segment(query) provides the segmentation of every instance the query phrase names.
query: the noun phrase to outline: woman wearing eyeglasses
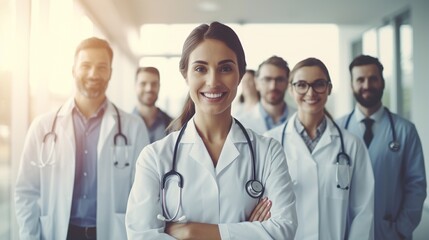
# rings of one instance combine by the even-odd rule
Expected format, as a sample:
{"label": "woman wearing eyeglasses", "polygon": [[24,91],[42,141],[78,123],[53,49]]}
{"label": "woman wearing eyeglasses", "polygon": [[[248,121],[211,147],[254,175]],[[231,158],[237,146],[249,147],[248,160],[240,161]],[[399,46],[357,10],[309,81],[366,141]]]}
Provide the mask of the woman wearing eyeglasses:
{"label": "woman wearing eyeglasses", "polygon": [[294,189],[296,196],[296,204],[299,223],[296,234],[295,239],[317,239],[321,240],[360,239],[373,239],[374,180],[370,160],[366,147],[361,140],[335,124],[325,109],[325,105],[332,90],[332,83],[327,69],[323,62],[314,58],[308,58],[296,64],[289,76],[291,94],[297,105],[297,112],[283,125],[273,129],[265,134],[276,139],[281,142],[285,151],[291,177],[294,184]]}

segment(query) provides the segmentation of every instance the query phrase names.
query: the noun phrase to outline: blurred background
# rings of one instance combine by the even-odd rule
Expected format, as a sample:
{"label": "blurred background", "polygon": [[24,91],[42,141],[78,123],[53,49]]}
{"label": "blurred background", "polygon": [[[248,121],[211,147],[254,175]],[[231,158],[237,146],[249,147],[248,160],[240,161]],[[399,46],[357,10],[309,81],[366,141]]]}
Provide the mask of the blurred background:
{"label": "blurred background", "polygon": [[[134,84],[135,69],[139,66],[156,66],[161,72],[161,90],[157,105],[175,118],[179,112],[187,92],[186,84],[179,72],[178,67],[182,44],[192,29],[202,23],[217,21],[228,24],[238,33],[244,47],[249,68],[256,69],[260,62],[273,55],[280,56],[289,62],[291,68],[299,61],[308,57],[317,57],[326,64],[330,72],[334,87],[328,103],[328,109],[335,118],[351,111],[355,103],[351,92],[348,65],[354,56],[362,53],[379,57],[385,68],[386,88],[383,101],[391,110],[415,123],[422,141],[425,157],[429,157],[429,112],[427,96],[429,69],[429,0],[323,0],[156,0],[0,0],[0,240],[18,239],[13,200],[14,183],[25,136],[30,123],[35,116],[57,108],[75,91],[71,72],[75,47],[83,38],[95,36],[107,39],[114,49],[113,73],[108,92],[109,98],[126,111],[131,111],[136,103]],[[422,221],[414,235],[414,239],[426,239],[429,234],[429,202],[427,199]],[[427,159],[426,170],[429,174],[429,163]],[[293,104],[286,96],[288,103]]]}

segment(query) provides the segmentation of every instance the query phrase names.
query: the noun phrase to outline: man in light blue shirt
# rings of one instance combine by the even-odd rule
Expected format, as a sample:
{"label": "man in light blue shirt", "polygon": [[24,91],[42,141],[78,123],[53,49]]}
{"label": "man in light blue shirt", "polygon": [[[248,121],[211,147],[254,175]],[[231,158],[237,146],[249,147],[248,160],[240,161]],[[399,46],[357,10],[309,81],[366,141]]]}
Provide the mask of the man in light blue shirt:
{"label": "man in light blue shirt", "polygon": [[290,107],[285,101],[285,94],[288,87],[288,81],[290,70],[287,63],[283,58],[276,56],[272,56],[260,64],[256,73],[256,88],[261,95],[260,102],[246,113],[241,114],[238,118],[241,123],[247,128],[249,128],[258,133],[262,134],[271,129],[284,123],[296,110]]}
{"label": "man in light blue shirt", "polygon": [[374,209],[375,239],[379,240],[404,239],[412,239],[412,233],[419,223],[421,219],[423,204],[426,197],[426,180],[423,154],[420,139],[414,124],[403,118],[390,112],[387,107],[383,107],[381,100],[385,84],[383,76],[383,67],[377,58],[362,55],[355,58],[349,66],[351,77],[351,85],[357,103],[355,109],[349,114],[341,118],[338,122],[347,129],[358,136],[363,138],[367,145],[373,167],[375,182],[375,204]]}
{"label": "man in light blue shirt", "polygon": [[167,133],[166,129],[172,120],[170,116],[155,105],[156,101],[157,101],[160,88],[160,74],[158,69],[154,67],[141,67],[137,69],[136,74],[135,87],[138,100],[137,106],[134,108],[133,113],[134,114],[141,117],[145,124],[148,130],[151,143],[165,137]]}

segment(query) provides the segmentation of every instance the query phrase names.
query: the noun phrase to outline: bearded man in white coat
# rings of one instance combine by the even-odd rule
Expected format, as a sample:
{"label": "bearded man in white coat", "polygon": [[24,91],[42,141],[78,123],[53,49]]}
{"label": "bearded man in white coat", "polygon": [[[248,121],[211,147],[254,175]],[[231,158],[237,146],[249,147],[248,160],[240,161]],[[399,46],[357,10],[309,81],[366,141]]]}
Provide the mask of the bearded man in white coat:
{"label": "bearded man in white coat", "polygon": [[76,49],[72,73],[78,88],[74,96],[62,105],[59,109],[36,118],[31,125],[27,135],[21,159],[17,180],[15,198],[17,219],[21,239],[126,239],[124,219],[128,196],[134,177],[135,161],[142,148],[150,142],[146,128],[140,119],[119,109],[108,100],[105,93],[111,76],[112,68],[113,52],[107,41],[96,38],[89,38],[81,42]]}

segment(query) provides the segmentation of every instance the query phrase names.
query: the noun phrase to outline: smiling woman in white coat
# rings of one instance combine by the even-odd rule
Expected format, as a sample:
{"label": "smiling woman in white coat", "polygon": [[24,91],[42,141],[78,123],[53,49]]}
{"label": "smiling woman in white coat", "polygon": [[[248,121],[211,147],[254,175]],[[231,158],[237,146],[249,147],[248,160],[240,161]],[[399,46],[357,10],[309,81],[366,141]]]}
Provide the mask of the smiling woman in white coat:
{"label": "smiling woman in white coat", "polygon": [[[163,139],[144,148],[137,162],[135,180],[130,194],[126,216],[127,239],[293,239],[297,226],[295,200],[284,152],[277,141],[256,134],[252,131],[245,128],[231,116],[231,104],[236,95],[238,86],[245,71],[246,65],[243,48],[235,32],[227,26],[214,21],[211,25],[203,24],[194,29],[185,41],[180,64],[180,70],[189,87],[189,96],[182,115],[177,119],[174,126],[180,130],[170,134]],[[261,215],[258,209],[271,209]]]}
{"label": "smiling woman in white coat", "polygon": [[359,139],[345,130],[340,128],[334,123],[324,108],[332,88],[331,80],[327,69],[323,62],[314,58],[309,58],[297,63],[290,75],[291,93],[299,109],[285,124],[269,131],[265,135],[272,137],[282,143],[286,155],[291,177],[294,183],[294,187],[299,225],[294,239],[342,240],[373,239],[374,178],[368,153],[364,143]]}

